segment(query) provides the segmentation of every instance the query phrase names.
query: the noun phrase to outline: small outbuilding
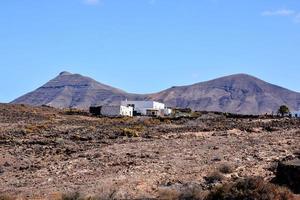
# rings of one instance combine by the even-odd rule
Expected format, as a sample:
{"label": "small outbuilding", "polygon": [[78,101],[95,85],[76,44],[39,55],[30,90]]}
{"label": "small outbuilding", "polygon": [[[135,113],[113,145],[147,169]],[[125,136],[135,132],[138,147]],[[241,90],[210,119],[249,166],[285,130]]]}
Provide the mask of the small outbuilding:
{"label": "small outbuilding", "polygon": [[131,117],[133,116],[133,108],[131,107],[119,105],[118,106],[112,105],[103,105],[105,106],[90,107],[90,113],[95,114],[93,115],[98,115],[110,117],[128,116]]}
{"label": "small outbuilding", "polygon": [[89,112],[93,115],[96,115],[97,116],[101,115],[101,107],[103,106],[92,106],[89,108]]}

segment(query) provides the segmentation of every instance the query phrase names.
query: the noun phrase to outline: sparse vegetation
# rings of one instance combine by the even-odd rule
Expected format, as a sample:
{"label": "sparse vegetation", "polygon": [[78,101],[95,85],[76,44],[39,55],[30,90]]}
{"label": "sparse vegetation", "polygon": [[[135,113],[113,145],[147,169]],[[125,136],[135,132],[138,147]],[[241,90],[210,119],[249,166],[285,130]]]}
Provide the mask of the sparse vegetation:
{"label": "sparse vegetation", "polygon": [[161,190],[159,195],[159,199],[164,200],[205,200],[205,197],[207,192],[203,191],[201,188],[193,186],[185,186],[185,187],[179,190],[180,189],[165,189]]}
{"label": "sparse vegetation", "polygon": [[218,171],[215,171],[209,174],[205,177],[206,182],[209,184],[217,183],[223,181],[225,177]]}
{"label": "sparse vegetation", "polygon": [[[211,187],[233,181],[240,177],[245,177],[257,174],[265,178],[271,178],[270,163],[287,156],[296,156],[292,155],[298,147],[300,137],[299,132],[300,121],[288,118],[275,118],[270,116],[247,118],[238,115],[229,117],[221,113],[207,112],[198,112],[199,116],[189,116],[161,118],[136,117],[130,118],[112,118],[87,116],[80,114],[67,115],[61,111],[46,107],[33,107],[14,105],[0,105],[0,150],[2,155],[1,160],[0,173],[3,180],[0,184],[0,192],[6,192],[10,195],[23,195],[29,199],[34,195],[43,193],[50,196],[48,188],[53,188],[83,191],[88,196],[69,193],[63,197],[67,199],[84,200],[90,199],[151,198],[158,197],[161,185],[171,190],[165,191],[165,197],[176,196],[168,199],[202,199]],[[21,134],[24,128],[28,129],[27,133]],[[35,187],[43,183],[43,188]],[[91,195],[95,198],[86,198]],[[96,198],[99,194],[102,198]],[[270,135],[268,130],[273,131]]]}
{"label": "sparse vegetation", "polygon": [[279,113],[282,117],[290,113],[290,112],[289,108],[285,105],[284,105],[280,106],[280,108],[278,110],[278,115]]}
{"label": "sparse vegetation", "polygon": [[61,198],[61,200],[85,200],[80,194],[79,192],[75,192],[73,193],[63,194]]}
{"label": "sparse vegetation", "polygon": [[61,113],[68,115],[78,115],[89,116],[90,114],[89,112],[73,108],[68,108],[70,109],[66,109]]}
{"label": "sparse vegetation", "polygon": [[224,174],[230,174],[234,172],[234,167],[231,165],[227,163],[224,163],[220,165],[218,169],[219,171],[220,172]]}
{"label": "sparse vegetation", "polygon": [[121,131],[122,129],[122,134],[123,136],[132,137],[139,137],[140,135],[140,133],[136,130],[129,128],[122,128]]}
{"label": "sparse vegetation", "polygon": [[266,182],[261,178],[245,178],[247,179],[240,180],[234,183],[229,183],[217,188],[212,190],[212,191],[206,198],[206,200],[263,200],[294,200],[294,196],[290,191],[286,189]]}

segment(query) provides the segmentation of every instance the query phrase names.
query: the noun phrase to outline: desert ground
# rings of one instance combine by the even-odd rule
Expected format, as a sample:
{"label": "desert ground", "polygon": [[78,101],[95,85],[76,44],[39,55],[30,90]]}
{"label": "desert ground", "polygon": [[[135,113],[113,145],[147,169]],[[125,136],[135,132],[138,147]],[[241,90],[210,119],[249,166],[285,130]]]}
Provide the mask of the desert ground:
{"label": "desert ground", "polygon": [[20,199],[54,199],[61,194],[77,192],[84,195],[95,196],[100,196],[104,198],[127,199],[159,198],[171,191],[177,191],[187,187],[197,188],[206,191],[217,185],[245,177],[261,177],[268,182],[273,178],[277,162],[284,159],[293,159],[299,155],[300,133],[300,120],[287,118],[253,117],[235,117],[213,113],[199,113],[191,117],[169,118],[149,118],[145,117],[123,118],[101,118],[88,115],[83,112],[73,112],[44,107],[32,107],[21,105],[14,105],[0,104],[0,193],[16,197]]}

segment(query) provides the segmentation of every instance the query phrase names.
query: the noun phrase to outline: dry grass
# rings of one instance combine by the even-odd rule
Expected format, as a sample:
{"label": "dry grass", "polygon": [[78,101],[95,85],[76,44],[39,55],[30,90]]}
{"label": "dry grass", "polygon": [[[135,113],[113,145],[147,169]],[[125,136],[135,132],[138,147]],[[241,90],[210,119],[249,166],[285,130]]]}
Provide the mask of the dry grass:
{"label": "dry grass", "polygon": [[140,132],[134,129],[130,128],[123,128],[121,129],[122,133],[122,136],[131,137],[129,138],[134,137],[138,137],[140,136]]}

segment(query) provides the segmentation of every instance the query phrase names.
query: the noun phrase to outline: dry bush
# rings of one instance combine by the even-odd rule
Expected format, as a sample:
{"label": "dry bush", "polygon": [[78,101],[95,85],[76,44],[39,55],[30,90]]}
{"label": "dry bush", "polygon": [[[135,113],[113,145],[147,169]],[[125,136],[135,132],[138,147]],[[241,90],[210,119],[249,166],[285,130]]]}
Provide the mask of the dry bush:
{"label": "dry bush", "polygon": [[143,122],[143,123],[145,126],[149,126],[160,125],[161,123],[161,121],[159,119],[155,118],[146,118]]}
{"label": "dry bush", "polygon": [[223,181],[225,177],[219,172],[217,171],[215,171],[209,174],[205,177],[206,182],[209,184],[217,183]]}
{"label": "dry bush", "polygon": [[137,130],[129,128],[123,128],[121,129],[122,133],[123,136],[132,137],[139,137],[140,135],[140,134]]}
{"label": "dry bush", "polygon": [[290,191],[286,189],[269,183],[260,178],[248,178],[246,179],[240,180],[234,183],[226,184],[211,191],[211,193],[207,196],[206,200],[245,200],[243,199],[252,200],[294,200],[294,196]]}
{"label": "dry bush", "polygon": [[22,132],[27,133],[25,134],[35,133],[39,133],[50,128],[48,126],[45,122],[45,124],[37,124],[39,125],[33,124],[29,124],[25,126],[22,130]]}
{"label": "dry bush", "polygon": [[278,131],[278,129],[272,126],[266,125],[268,126],[264,126],[263,129],[265,131],[269,132],[273,132]]}
{"label": "dry bush", "polygon": [[[74,192],[60,195],[56,200],[105,200],[116,199],[115,197],[114,199],[115,190],[113,190],[111,191],[105,192],[99,196],[93,196],[95,197],[89,196],[85,196],[82,194],[78,192]],[[1,198],[0,200],[2,200]]]}
{"label": "dry bush", "polygon": [[[110,120],[110,124],[114,124],[116,123],[126,125],[134,123],[136,119],[132,117],[124,116],[120,117],[116,117],[108,118],[106,119]],[[104,119],[103,117],[102,119]]]}
{"label": "dry bush", "polygon": [[74,192],[72,193],[64,194],[57,200],[98,200],[98,199],[100,200],[100,198],[90,197],[85,197],[81,194],[78,192]]}
{"label": "dry bush", "polygon": [[195,188],[190,188],[185,190],[180,194],[178,199],[181,200],[204,200],[204,194],[202,190]]}
{"label": "dry bush", "polygon": [[143,132],[145,129],[145,127],[144,126],[139,124],[140,125],[136,125],[131,128],[131,129],[135,130],[139,132]]}
{"label": "dry bush", "polygon": [[234,167],[231,165],[227,163],[223,163],[225,164],[221,164],[218,168],[219,172],[223,173],[224,174],[230,174],[234,172]]}
{"label": "dry bush", "polygon": [[61,198],[61,200],[84,200],[82,196],[81,198],[81,196],[78,192],[74,192],[74,193],[63,194]]}
{"label": "dry bush", "polygon": [[166,200],[204,200],[206,196],[205,192],[202,191],[202,189],[195,187],[188,187],[181,190],[171,189],[167,189],[161,190],[159,195],[159,199]]}
{"label": "dry bush", "polygon": [[88,116],[90,115],[89,112],[88,112],[81,110],[73,108],[69,109],[63,109],[65,110],[61,113],[63,114],[68,115],[77,115]]}
{"label": "dry bush", "polygon": [[141,132],[142,134],[145,129],[146,128],[142,125],[133,125],[135,126],[131,126],[120,128],[113,128],[114,132],[120,133],[120,136],[133,137],[140,137],[141,134]]}
{"label": "dry bush", "polygon": [[197,118],[201,116],[201,113],[199,112],[192,112],[190,117],[193,118]]}
{"label": "dry bush", "polygon": [[180,193],[179,191],[172,189],[162,189],[164,190],[160,190],[159,193],[159,199],[168,200],[174,200],[179,199]]}

